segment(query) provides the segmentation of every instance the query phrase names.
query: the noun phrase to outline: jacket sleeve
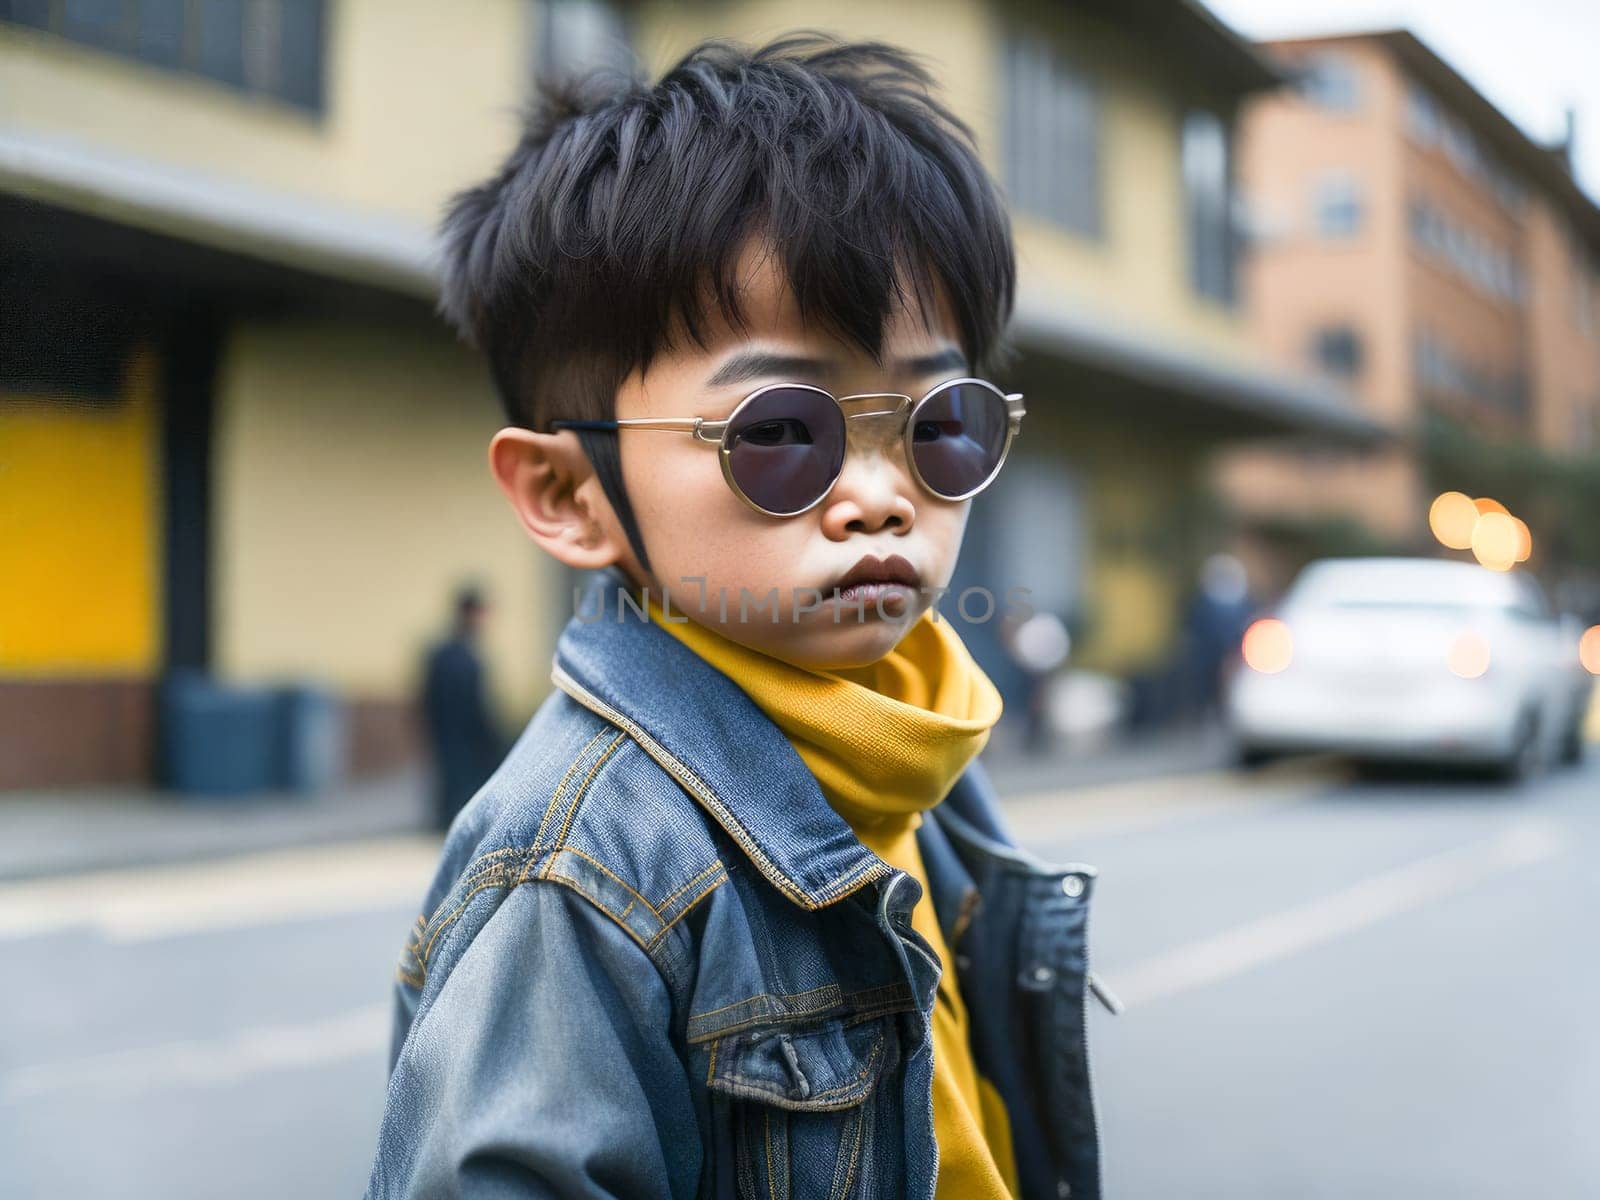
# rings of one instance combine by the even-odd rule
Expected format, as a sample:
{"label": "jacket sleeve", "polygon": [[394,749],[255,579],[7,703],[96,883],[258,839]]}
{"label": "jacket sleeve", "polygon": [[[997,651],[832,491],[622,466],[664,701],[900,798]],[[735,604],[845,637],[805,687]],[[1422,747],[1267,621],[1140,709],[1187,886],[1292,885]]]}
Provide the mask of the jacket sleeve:
{"label": "jacket sleeve", "polygon": [[392,1070],[369,1197],[599,1197],[634,1200],[693,1196],[699,1179],[701,1144],[686,1070],[670,1039],[671,999],[658,970],[639,945],[600,910],[563,885],[537,880],[512,889],[468,946],[438,992],[413,1023]]}

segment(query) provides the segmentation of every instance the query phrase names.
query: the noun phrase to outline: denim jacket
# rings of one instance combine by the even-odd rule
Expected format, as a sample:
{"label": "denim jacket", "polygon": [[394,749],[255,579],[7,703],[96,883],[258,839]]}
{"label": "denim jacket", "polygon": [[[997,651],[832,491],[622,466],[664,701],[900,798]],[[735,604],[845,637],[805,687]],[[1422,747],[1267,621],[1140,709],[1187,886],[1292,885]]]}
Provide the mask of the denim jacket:
{"label": "denim jacket", "polygon": [[[910,923],[921,885],[871,854],[830,806],[792,745],[736,684],[621,600],[616,569],[601,573],[558,641],[551,694],[497,772],[452,826],[435,881],[401,955],[390,1082],[368,1196],[673,1197],[932,1198],[936,1175],[930,1018],[942,964]],[[1006,1103],[1024,1198],[1093,1200],[1100,1195],[1098,1139],[1085,1045],[1086,925],[1094,868],[1046,865],[1017,848],[1004,831],[986,773],[974,763],[917,833],[932,899],[970,1015],[974,1061]]]}

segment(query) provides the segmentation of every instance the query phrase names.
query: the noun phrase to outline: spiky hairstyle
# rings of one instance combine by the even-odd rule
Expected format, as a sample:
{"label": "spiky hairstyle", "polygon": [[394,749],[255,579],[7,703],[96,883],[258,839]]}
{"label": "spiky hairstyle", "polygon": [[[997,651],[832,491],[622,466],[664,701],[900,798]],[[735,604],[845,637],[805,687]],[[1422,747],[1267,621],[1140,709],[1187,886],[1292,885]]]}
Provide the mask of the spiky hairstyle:
{"label": "spiky hairstyle", "polygon": [[[773,247],[802,314],[879,357],[884,325],[896,307],[913,301],[925,318],[941,288],[957,320],[964,351],[975,370],[991,358],[1013,305],[1015,268],[1010,226],[998,192],[976,155],[970,130],[933,97],[930,73],[912,55],[883,43],[849,43],[810,33],[788,36],[756,49],[716,40],[698,45],[652,86],[614,73],[595,73],[546,85],[528,110],[519,144],[490,179],[453,197],[442,225],[443,283],[440,311],[487,356],[506,416],[515,424],[543,430],[551,419],[609,419],[620,384],[682,335],[703,343],[712,306],[735,328],[743,324],[735,273],[742,250],[756,238]],[[616,462],[615,438],[584,438],[603,481],[634,536]]]}

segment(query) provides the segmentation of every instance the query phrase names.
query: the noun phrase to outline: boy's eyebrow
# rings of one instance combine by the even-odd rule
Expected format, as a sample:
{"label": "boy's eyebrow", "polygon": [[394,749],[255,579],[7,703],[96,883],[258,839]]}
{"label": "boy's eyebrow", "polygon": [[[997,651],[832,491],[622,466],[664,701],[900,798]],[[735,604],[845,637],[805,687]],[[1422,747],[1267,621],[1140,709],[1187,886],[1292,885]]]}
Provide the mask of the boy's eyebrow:
{"label": "boy's eyebrow", "polygon": [[[767,351],[746,351],[725,361],[706,381],[706,386],[717,387],[752,381],[756,379],[783,376],[814,378],[828,374],[835,369],[827,360]],[[933,353],[897,360],[896,367],[902,373],[919,378],[952,370],[963,371],[968,368],[965,354],[953,346]]]}
{"label": "boy's eyebrow", "polygon": [[749,351],[737,355],[725,361],[707,380],[707,386],[716,387],[751,381],[756,379],[775,376],[797,376],[813,378],[829,373],[832,365],[821,359],[763,351]]}
{"label": "boy's eyebrow", "polygon": [[967,371],[967,359],[963,352],[952,346],[930,354],[898,360],[897,366],[902,373],[917,378],[938,374],[948,371]]}

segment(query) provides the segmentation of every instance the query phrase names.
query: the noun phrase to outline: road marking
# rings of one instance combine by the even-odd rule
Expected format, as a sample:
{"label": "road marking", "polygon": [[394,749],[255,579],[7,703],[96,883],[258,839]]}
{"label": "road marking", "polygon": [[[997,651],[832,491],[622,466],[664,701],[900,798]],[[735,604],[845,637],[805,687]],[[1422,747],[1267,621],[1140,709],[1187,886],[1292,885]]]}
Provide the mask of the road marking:
{"label": "road marking", "polygon": [[1022,843],[1031,844],[1068,836],[1115,835],[1145,831],[1175,819],[1215,815],[1308,798],[1349,780],[1350,768],[1331,759],[1289,760],[1253,771],[1222,770],[1025,794],[1002,802],[1007,824]]}
{"label": "road marking", "polygon": [[271,924],[288,920],[421,904],[438,861],[439,840],[429,836],[407,836],[280,851],[157,868],[104,871],[0,885],[0,941],[88,927],[111,941],[136,942],[203,932]]}
{"label": "road marking", "polygon": [[16,1102],[69,1091],[91,1091],[96,1095],[142,1093],[172,1088],[222,1086],[264,1073],[316,1067],[353,1058],[381,1055],[388,1043],[391,1012],[388,1006],[378,1003],[305,1024],[256,1027],[215,1039],[181,1041],[27,1066],[0,1077],[0,1102]]}
{"label": "road marking", "polygon": [[1129,1008],[1213,984],[1377,923],[1500,875],[1556,856],[1565,848],[1557,830],[1544,824],[1522,824],[1509,829],[1489,840],[1458,847],[1373,877],[1344,890],[1196,942],[1125,969],[1099,972]]}

